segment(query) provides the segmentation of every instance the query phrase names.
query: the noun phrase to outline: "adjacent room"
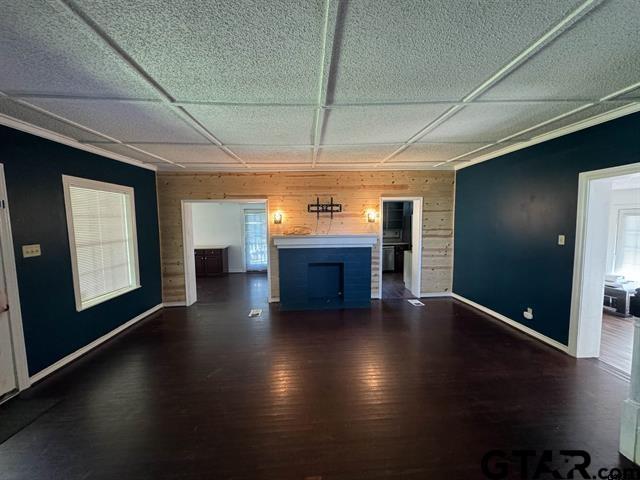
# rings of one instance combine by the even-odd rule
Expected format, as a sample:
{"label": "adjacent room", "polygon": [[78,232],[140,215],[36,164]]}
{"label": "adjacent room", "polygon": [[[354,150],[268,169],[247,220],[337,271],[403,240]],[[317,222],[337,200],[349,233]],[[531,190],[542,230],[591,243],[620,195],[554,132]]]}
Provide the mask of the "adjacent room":
{"label": "adjacent room", "polygon": [[633,318],[630,312],[631,299],[640,285],[640,174],[631,174],[625,176],[615,177],[610,180],[609,212],[606,225],[607,241],[605,286],[604,291],[601,346],[600,360],[622,371],[629,376],[631,372],[631,365],[633,346]]}
{"label": "adjacent room", "polygon": [[429,479],[640,478],[640,2],[633,0],[155,0],[0,0],[0,480],[222,479],[333,480]]}
{"label": "adjacent room", "polygon": [[185,279],[190,295],[189,305],[196,302],[207,303],[223,301],[227,299],[230,289],[241,289],[251,296],[264,296],[263,301],[268,301],[267,278],[268,262],[266,205],[264,201],[254,200],[245,202],[227,201],[221,202],[209,201],[183,202],[183,220],[185,245],[189,245],[185,252]]}

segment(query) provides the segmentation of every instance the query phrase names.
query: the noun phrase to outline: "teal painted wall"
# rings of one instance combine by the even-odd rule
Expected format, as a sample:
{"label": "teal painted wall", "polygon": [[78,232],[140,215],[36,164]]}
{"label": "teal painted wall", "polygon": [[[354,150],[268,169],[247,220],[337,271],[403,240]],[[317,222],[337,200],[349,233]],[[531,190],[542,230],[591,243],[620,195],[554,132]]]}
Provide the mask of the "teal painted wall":
{"label": "teal painted wall", "polygon": [[[640,114],[634,114],[496,158],[458,171],[456,182],[455,228],[453,291],[458,294],[510,318],[566,345],[568,341],[579,173],[632,163],[640,162]],[[522,313],[528,306],[534,309],[534,320],[524,320]],[[566,247],[557,246],[558,234],[566,234]]]}
{"label": "teal painted wall", "polygon": [[[155,172],[109,159],[5,127],[0,126],[0,163],[4,164],[10,210],[26,346],[30,376],[38,372],[161,302],[161,274]],[[62,182],[63,174],[134,187],[141,288],[80,312],[76,312]],[[21,245],[35,243],[41,244],[42,256],[22,259]]]}

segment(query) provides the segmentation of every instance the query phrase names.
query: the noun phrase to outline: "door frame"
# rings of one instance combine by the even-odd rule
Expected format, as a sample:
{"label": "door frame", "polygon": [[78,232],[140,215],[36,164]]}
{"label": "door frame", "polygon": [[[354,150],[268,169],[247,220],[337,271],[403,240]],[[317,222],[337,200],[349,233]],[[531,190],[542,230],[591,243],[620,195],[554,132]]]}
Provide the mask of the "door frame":
{"label": "door frame", "polygon": [[[269,296],[268,300],[271,301],[271,274],[270,243],[271,234],[269,216],[269,209],[268,198],[244,198],[222,199],[181,199],[181,224],[183,244],[183,257],[185,289],[185,306],[189,306],[193,304],[197,301],[197,294],[195,270],[195,261],[192,254],[186,252],[192,252],[194,247],[192,214],[190,204],[199,203],[252,203],[264,205],[267,218],[266,220],[267,226],[267,277]],[[244,237],[243,239],[243,263],[244,261]],[[241,220],[242,225],[244,225],[244,216]]]}
{"label": "door frame", "polygon": [[579,178],[575,246],[569,332],[569,338],[568,353],[575,357],[581,358],[598,356],[600,344],[602,321],[597,324],[582,312],[589,308],[587,303],[589,298],[588,288],[590,284],[585,271],[586,253],[597,240],[588,227],[588,215],[591,185],[592,181],[636,173],[640,173],[640,163],[626,165],[579,173]]}
{"label": "door frame", "polygon": [[[413,202],[412,224],[412,286],[411,293],[417,298],[421,298],[422,260],[422,249],[423,209],[423,196],[380,197],[379,208],[379,246],[378,259],[379,263],[378,282],[378,298],[383,299],[382,291],[383,257],[383,236],[384,214],[383,203],[389,201],[409,201]],[[413,255],[417,247],[418,255]]]}
{"label": "door frame", "polygon": [[0,162],[0,198],[4,204],[4,208],[0,208],[0,236],[7,241],[1,242],[5,278],[9,308],[8,312],[14,360],[14,367],[17,381],[18,391],[22,391],[30,387],[31,383],[29,378],[28,367],[21,310],[12,232],[10,218],[9,204],[4,169],[4,165]]}

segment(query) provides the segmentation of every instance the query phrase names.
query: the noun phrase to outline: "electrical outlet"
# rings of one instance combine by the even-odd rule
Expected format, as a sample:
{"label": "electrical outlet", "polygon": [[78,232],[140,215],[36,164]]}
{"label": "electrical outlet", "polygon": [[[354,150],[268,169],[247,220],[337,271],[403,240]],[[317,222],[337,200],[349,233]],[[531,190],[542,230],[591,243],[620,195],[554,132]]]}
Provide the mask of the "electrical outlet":
{"label": "electrical outlet", "polygon": [[558,235],[558,245],[563,246],[565,245],[565,235]]}
{"label": "electrical outlet", "polygon": [[524,319],[531,320],[533,319],[533,312],[532,308],[527,308],[527,310],[523,312]]}
{"label": "electrical outlet", "polygon": [[23,258],[36,257],[41,255],[41,251],[40,244],[33,244],[29,245],[23,245],[22,248]]}

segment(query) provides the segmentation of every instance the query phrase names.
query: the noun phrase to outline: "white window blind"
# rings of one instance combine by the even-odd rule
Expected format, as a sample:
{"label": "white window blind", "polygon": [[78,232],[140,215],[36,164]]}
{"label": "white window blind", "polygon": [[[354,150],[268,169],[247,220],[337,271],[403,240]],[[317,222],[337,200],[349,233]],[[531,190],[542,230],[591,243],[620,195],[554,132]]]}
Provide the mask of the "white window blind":
{"label": "white window blind", "polygon": [[615,274],[623,275],[629,280],[640,281],[640,209],[626,209],[620,211],[619,216],[618,233],[616,243],[615,266]]}
{"label": "white window blind", "polygon": [[245,234],[245,246],[246,268],[249,271],[265,271],[267,268],[267,243],[266,238],[267,234],[266,213],[264,210],[244,210],[245,226],[244,230]]}
{"label": "white window blind", "polygon": [[64,179],[67,214],[77,310],[81,310],[115,297],[139,286],[133,198],[133,188],[65,176]]}

